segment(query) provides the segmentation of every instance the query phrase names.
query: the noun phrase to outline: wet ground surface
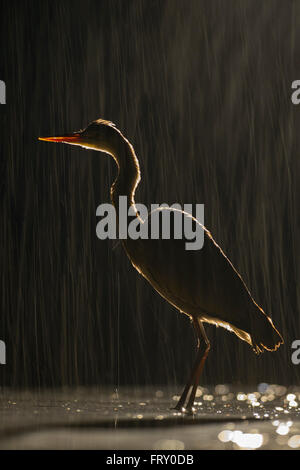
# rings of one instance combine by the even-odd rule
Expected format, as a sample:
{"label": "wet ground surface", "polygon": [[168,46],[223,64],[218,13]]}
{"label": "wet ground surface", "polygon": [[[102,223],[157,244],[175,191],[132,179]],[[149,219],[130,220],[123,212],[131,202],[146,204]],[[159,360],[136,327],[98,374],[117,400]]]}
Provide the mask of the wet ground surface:
{"label": "wet ground surface", "polygon": [[120,389],[116,392],[111,389],[104,390],[82,388],[78,389],[18,392],[6,389],[1,391],[0,412],[0,449],[99,449],[114,450],[135,449],[164,450],[227,449],[300,449],[300,388],[261,384],[256,387],[217,385],[216,387],[198,388],[195,412],[191,417],[172,409],[178,398],[173,389],[158,387],[154,388]]}

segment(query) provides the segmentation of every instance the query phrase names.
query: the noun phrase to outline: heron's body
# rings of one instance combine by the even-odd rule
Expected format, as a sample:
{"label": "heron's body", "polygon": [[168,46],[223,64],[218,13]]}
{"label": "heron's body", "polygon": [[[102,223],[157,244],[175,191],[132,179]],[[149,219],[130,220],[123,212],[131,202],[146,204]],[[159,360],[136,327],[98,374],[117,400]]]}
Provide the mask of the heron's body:
{"label": "heron's body", "polygon": [[[189,316],[193,321],[199,341],[197,358],[190,378],[178,403],[179,410],[183,407],[191,388],[187,408],[192,409],[197,386],[210,346],[202,324],[206,322],[228,329],[252,346],[253,350],[258,354],[265,349],[272,351],[277,349],[283,341],[281,336],[274,326],[271,320],[255,302],[240,275],[214,240],[208,230],[202,226],[204,233],[204,244],[201,250],[191,251],[185,249],[186,239],[133,239],[122,240],[125,250],[131,262],[138,272],[143,275],[159,294],[180,311]],[[135,207],[134,197],[136,188],[140,180],[140,173],[138,161],[132,146],[117,128],[108,121],[98,120],[79,133],[57,137],[43,139],[56,142],[65,142],[105,152],[111,154],[117,163],[119,171],[111,190],[112,203],[118,208],[119,196],[127,196],[128,203],[139,217]],[[182,213],[183,217],[191,217],[187,214]]]}
{"label": "heron's body", "polygon": [[211,323],[232,330],[242,339],[252,345],[252,333],[255,329],[255,320],[265,319],[267,329],[269,323],[253,300],[240,276],[206,230],[203,249],[196,251],[186,251],[185,246],[185,240],[153,240],[129,240],[123,241],[125,249],[133,265],[165,299],[179,310],[192,318],[196,317],[203,322]]}

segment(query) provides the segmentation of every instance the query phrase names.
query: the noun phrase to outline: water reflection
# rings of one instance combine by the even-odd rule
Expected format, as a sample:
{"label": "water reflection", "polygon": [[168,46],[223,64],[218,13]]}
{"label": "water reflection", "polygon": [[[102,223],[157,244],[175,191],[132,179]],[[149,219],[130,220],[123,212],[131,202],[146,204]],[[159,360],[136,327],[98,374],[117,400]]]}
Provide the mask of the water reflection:
{"label": "water reflection", "polygon": [[[57,440],[59,435],[66,446],[70,442],[76,447],[76,438],[83,448],[90,448],[92,441],[95,448],[113,448],[183,449],[300,449],[300,387],[287,387],[275,384],[262,383],[255,387],[220,384],[213,386],[199,387],[197,391],[194,415],[186,415],[171,408],[177,402],[178,396],[174,394],[172,389],[166,387],[154,388],[122,388],[118,390],[81,388],[61,391],[25,392],[15,392],[4,390],[0,400],[0,448],[8,448],[8,443],[3,443],[7,435],[18,434],[18,429],[28,427],[31,431],[36,429],[36,434],[47,433],[44,445],[55,440],[55,445],[60,445]],[[68,436],[68,442],[63,440]]]}

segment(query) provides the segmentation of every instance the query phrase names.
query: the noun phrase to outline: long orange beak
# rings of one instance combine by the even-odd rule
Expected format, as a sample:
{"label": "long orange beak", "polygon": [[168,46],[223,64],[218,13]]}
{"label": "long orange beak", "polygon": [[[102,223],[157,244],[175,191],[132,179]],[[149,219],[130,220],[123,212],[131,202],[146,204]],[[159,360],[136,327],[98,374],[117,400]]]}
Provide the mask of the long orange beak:
{"label": "long orange beak", "polygon": [[79,133],[75,133],[71,134],[67,134],[63,136],[49,137],[39,137],[38,140],[44,141],[55,142],[59,142],[74,143],[79,141],[81,136],[81,134]]}

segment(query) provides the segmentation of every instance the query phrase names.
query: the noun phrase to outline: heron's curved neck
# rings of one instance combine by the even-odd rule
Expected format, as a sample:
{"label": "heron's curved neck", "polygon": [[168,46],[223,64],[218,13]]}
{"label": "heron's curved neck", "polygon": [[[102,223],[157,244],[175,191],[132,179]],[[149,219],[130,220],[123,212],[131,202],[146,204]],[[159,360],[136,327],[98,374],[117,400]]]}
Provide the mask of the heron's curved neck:
{"label": "heron's curved neck", "polygon": [[120,131],[117,131],[116,136],[112,144],[109,152],[117,163],[118,169],[118,175],[111,187],[110,193],[112,202],[118,211],[119,205],[119,196],[127,196],[127,205],[135,207],[135,199],[134,201],[135,192],[140,180],[140,169],[138,160],[133,147],[128,140],[124,137]]}

